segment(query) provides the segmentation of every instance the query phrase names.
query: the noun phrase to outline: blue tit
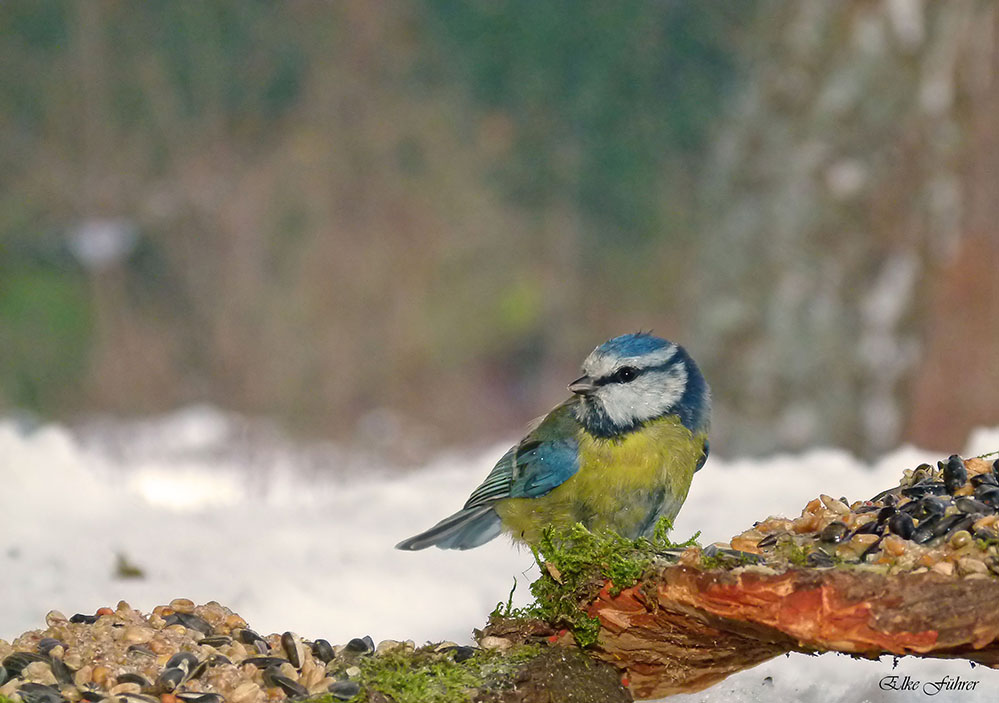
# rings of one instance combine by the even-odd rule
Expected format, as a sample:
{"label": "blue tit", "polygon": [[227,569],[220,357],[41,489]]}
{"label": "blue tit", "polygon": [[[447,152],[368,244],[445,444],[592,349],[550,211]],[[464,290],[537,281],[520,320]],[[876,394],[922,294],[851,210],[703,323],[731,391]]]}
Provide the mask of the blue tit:
{"label": "blue tit", "polygon": [[681,346],[644,332],[619,336],[600,345],[583,361],[583,375],[567,386],[572,396],[534,424],[526,436],[503,456],[460,510],[429,529],[398,544],[397,549],[418,550],[434,545],[444,549],[468,549],[477,547],[505,532],[528,545],[537,545],[546,526],[565,528],[580,523],[589,529],[608,529],[630,538],[650,535],[660,517],[675,518],[687,495],[694,473],[702,467],[707,457],[710,414],[710,389],[694,361]]}

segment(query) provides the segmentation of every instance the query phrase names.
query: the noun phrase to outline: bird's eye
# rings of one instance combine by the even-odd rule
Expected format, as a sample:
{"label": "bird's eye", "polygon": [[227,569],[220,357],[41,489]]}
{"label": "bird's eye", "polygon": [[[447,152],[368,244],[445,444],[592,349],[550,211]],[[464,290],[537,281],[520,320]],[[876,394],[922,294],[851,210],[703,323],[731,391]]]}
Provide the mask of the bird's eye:
{"label": "bird's eye", "polygon": [[636,377],[638,372],[634,367],[624,366],[617,370],[614,374],[614,381],[621,383],[626,383],[631,381]]}

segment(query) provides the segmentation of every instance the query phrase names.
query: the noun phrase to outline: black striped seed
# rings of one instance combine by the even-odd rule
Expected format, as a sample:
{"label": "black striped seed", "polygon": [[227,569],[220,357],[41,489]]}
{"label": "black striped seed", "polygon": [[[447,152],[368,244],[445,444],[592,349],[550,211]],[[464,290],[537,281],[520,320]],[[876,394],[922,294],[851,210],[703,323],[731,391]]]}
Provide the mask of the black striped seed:
{"label": "black striped seed", "polygon": [[175,694],[176,698],[186,703],[223,703],[222,697],[218,694],[214,693],[192,692],[183,692]]}
{"label": "black striped seed", "polygon": [[891,506],[887,506],[880,510],[877,517],[877,522],[882,525],[885,522],[898,512],[897,508]]}
{"label": "black striped seed", "polygon": [[941,520],[941,516],[933,516],[921,522],[920,526],[914,531],[911,537],[912,541],[918,544],[923,544],[931,540],[935,537],[934,530],[936,526]]}
{"label": "black striped seed", "polygon": [[50,651],[57,646],[62,646],[63,643],[57,639],[50,637],[45,637],[40,640],[36,646],[39,653],[43,655],[49,655]]}
{"label": "black striped seed", "polygon": [[842,542],[846,537],[850,530],[845,523],[838,521],[832,521],[822,531],[819,536],[820,541],[831,544],[836,544]]}
{"label": "black striped seed", "polygon": [[53,657],[50,662],[50,668],[57,681],[61,684],[68,685],[74,682],[74,672],[62,659]]}
{"label": "black striped seed", "polygon": [[139,685],[143,689],[151,688],[151,683],[144,677],[139,674],[130,672],[126,672],[119,675],[116,679],[116,683],[134,683]]}
{"label": "black striped seed", "polygon": [[976,488],[979,486],[984,485],[999,486],[999,480],[995,474],[990,472],[988,473],[984,473],[973,476],[969,479],[972,486]]}
{"label": "black striped seed", "polygon": [[263,673],[264,682],[269,686],[280,688],[290,699],[306,697],[308,693],[307,689],[303,686],[295,681],[279,673],[279,669],[275,667],[268,667]]}
{"label": "black striped seed", "polygon": [[915,529],[915,526],[912,517],[903,512],[898,512],[889,519],[888,524],[888,529],[893,533],[905,539],[911,538]]}
{"label": "black striped seed", "polygon": [[999,488],[991,486],[986,484],[978,487],[974,492],[976,498],[987,505],[995,511],[995,510],[999,509]]}
{"label": "black striped seed", "polygon": [[952,524],[947,531],[947,534],[952,534],[961,530],[969,530],[976,520],[980,519],[983,516],[979,514],[971,514],[969,515],[963,515],[959,516],[959,519]]}
{"label": "black striped seed", "polygon": [[872,555],[879,551],[881,543],[881,538],[879,540],[873,543],[864,550],[861,554],[859,558],[860,562],[862,563],[866,561],[868,556]]}
{"label": "black striped seed", "polygon": [[341,700],[350,700],[360,692],[360,686],[357,682],[348,680],[340,680],[332,683],[328,688],[328,690],[334,699]]}
{"label": "black striped seed", "polygon": [[214,631],[210,623],[198,616],[190,613],[174,612],[167,616],[164,620],[166,626],[180,624],[186,628],[194,630],[208,636],[212,635]]}
{"label": "black striped seed", "polygon": [[26,652],[18,651],[7,656],[2,662],[2,666],[5,670],[10,678],[18,678],[25,667],[34,662],[49,662],[49,657],[32,652]]}
{"label": "black striped seed", "polygon": [[967,497],[963,497],[956,499],[955,503],[959,511],[963,513],[978,513],[983,515],[992,512],[989,506],[982,502],[973,498]]}
{"label": "black striped seed", "polygon": [[806,558],[806,563],[808,566],[820,568],[827,567],[832,567],[834,564],[833,559],[826,553],[820,550],[816,550],[809,553]]}
{"label": "black striped seed", "polygon": [[240,661],[240,666],[250,664],[260,669],[265,669],[269,667],[276,666],[278,667],[286,661],[285,659],[279,657],[263,656],[255,656],[246,658]]}
{"label": "black striped seed", "polygon": [[281,637],[281,643],[287,657],[292,666],[296,668],[301,668],[302,664],[297,643],[294,636],[291,632],[285,631]]}
{"label": "black striped seed", "polygon": [[940,498],[932,497],[927,497],[917,502],[913,511],[910,513],[914,519],[922,521],[934,515],[943,515],[950,502]]}
{"label": "black striped seed", "polygon": [[966,516],[960,513],[954,515],[946,516],[939,519],[932,527],[933,537],[938,537],[947,534],[953,530],[954,526],[964,520]]}
{"label": "black striped seed", "polygon": [[347,651],[359,653],[373,653],[375,648],[372,638],[368,635],[366,635],[362,638],[352,638],[345,646],[345,650]]}
{"label": "black striped seed", "polygon": [[198,664],[198,660],[197,656],[189,652],[178,652],[168,659],[166,664],[166,668],[180,668],[186,675],[194,667]]}
{"label": "black striped seed", "polygon": [[[327,664],[334,658],[335,654],[331,645],[326,639],[317,639],[312,645],[313,654],[322,661]],[[776,542],[776,535],[772,535],[774,538],[774,542]]]}
{"label": "black striped seed", "polygon": [[873,520],[859,527],[852,533],[853,535],[862,534],[880,534],[883,529],[883,523]]}
{"label": "black striped seed", "polygon": [[775,546],[778,540],[778,536],[777,533],[770,533],[764,537],[757,543],[757,547],[763,549]]}
{"label": "black striped seed", "polygon": [[911,482],[913,483],[917,483],[933,476],[933,468],[929,463],[924,463],[919,465],[913,470]]}
{"label": "black striped seed", "polygon": [[184,680],[186,676],[186,672],[179,668],[175,667],[171,667],[163,670],[158,677],[156,682],[156,686],[159,691],[167,693],[173,692]]}
{"label": "black striped seed", "polygon": [[876,512],[881,510],[882,506],[874,504],[866,504],[860,506],[853,511],[857,514],[863,514],[871,512]]}
{"label": "black striped seed", "polygon": [[26,703],[66,703],[66,699],[64,698],[56,687],[32,682],[21,684],[17,691],[21,699]]}
{"label": "black striped seed", "polygon": [[937,481],[923,481],[906,488],[901,489],[901,493],[905,496],[910,498],[917,499],[932,495],[942,496],[948,494],[948,489],[945,484]]}
{"label": "black striped seed", "polygon": [[963,460],[959,455],[955,454],[949,457],[943,468],[943,475],[944,483],[948,491],[952,494],[962,487],[967,481],[967,471]]}

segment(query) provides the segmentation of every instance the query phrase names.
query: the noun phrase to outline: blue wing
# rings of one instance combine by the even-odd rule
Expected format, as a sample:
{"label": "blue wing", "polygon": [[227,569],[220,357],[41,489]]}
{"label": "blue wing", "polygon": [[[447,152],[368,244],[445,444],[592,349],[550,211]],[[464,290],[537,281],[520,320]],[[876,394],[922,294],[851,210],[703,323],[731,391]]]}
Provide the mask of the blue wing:
{"label": "blue wing", "polygon": [[511,497],[532,498],[545,495],[577,472],[579,466],[577,441],[573,438],[546,441],[526,440],[512,448],[502,457],[484,481],[471,495],[463,509],[473,508]]}
{"label": "blue wing", "polygon": [[447,549],[467,549],[481,545],[498,535],[501,530],[500,518],[493,508],[496,501],[508,498],[532,498],[545,495],[576,473],[579,467],[577,442],[575,438],[575,421],[564,405],[552,411],[535,430],[504,454],[484,480],[471,494],[461,511],[446,518],[430,529],[398,544],[396,548],[408,550],[422,549],[432,545]]}

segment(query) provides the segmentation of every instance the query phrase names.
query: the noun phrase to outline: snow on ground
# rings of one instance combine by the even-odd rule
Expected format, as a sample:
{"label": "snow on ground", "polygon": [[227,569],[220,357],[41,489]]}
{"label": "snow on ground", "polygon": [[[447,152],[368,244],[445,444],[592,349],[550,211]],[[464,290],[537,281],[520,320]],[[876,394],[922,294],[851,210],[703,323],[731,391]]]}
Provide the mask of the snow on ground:
{"label": "snow on ground", "polygon": [[[122,599],[145,611],[180,595],[201,602],[215,599],[237,611],[259,632],[292,631],[341,642],[366,633],[375,638],[469,641],[471,628],[480,624],[517,581],[515,605],[528,601],[527,586],[536,574],[530,554],[501,539],[470,552],[397,552],[392,545],[457,509],[510,443],[506,442],[479,453],[446,453],[420,470],[401,471],[321,445],[302,449],[276,437],[262,444],[248,441],[236,419],[208,408],[191,408],[156,420],[108,423],[78,433],[54,424],[30,429],[11,419],[0,425],[0,639],[43,626],[46,611],[89,612]],[[725,540],[768,514],[797,515],[803,505],[822,491],[860,500],[896,483],[902,469],[940,456],[906,446],[868,467],[842,451],[820,450],[759,460],[722,461],[712,457],[696,478],[674,534],[681,539],[700,529],[702,543]],[[923,683],[954,677],[979,682],[974,691],[942,691],[932,700],[991,701],[999,690],[999,673],[962,662],[933,662],[902,658],[894,671],[891,658],[872,663],[834,655],[810,656],[781,657],[734,676],[703,693],[672,698],[677,701],[878,701],[921,700],[929,694],[878,689],[883,676],[908,676]],[[974,433],[964,453],[969,456],[999,449],[999,429]],[[144,579],[118,579],[113,570],[118,553],[143,570]]]}

